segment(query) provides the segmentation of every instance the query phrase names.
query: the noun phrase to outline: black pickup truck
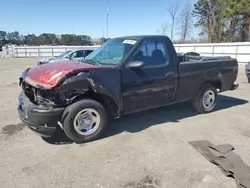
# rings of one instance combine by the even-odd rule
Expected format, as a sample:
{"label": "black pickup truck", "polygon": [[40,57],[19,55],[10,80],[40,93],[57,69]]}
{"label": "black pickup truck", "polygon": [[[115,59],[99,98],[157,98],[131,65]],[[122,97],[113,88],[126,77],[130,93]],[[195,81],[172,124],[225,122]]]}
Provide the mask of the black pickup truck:
{"label": "black pickup truck", "polygon": [[238,72],[238,61],[229,57],[208,57],[185,55],[177,54],[171,41],[167,36],[132,36],[115,38],[108,41],[89,55],[82,61],[62,61],[30,68],[23,72],[22,77],[20,77],[20,84],[22,91],[19,96],[19,104],[18,109],[21,120],[31,129],[44,137],[51,137],[58,125],[61,126],[64,131],[69,138],[78,143],[91,141],[97,139],[104,130],[107,124],[108,117],[117,118],[121,117],[122,115],[190,100],[195,110],[200,113],[207,113],[212,111],[216,104],[216,99],[217,93],[229,90],[235,90],[239,85],[235,83]]}

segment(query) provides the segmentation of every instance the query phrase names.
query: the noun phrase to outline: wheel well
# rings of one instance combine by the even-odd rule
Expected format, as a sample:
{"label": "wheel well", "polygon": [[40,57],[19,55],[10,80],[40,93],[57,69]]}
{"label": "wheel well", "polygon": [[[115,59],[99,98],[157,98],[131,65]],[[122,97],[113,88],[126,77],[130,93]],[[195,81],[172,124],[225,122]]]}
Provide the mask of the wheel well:
{"label": "wheel well", "polygon": [[102,104],[106,110],[107,114],[112,117],[115,117],[120,116],[118,107],[114,100],[110,97],[104,94],[96,93],[92,91],[88,91],[82,96],[77,99],[78,100],[87,99],[91,99],[96,101]]}
{"label": "wheel well", "polygon": [[[212,80],[205,83],[206,84],[210,84],[217,88],[217,89],[221,90],[222,89],[222,85],[220,81],[221,80]],[[203,85],[204,85],[204,84],[203,83]]]}

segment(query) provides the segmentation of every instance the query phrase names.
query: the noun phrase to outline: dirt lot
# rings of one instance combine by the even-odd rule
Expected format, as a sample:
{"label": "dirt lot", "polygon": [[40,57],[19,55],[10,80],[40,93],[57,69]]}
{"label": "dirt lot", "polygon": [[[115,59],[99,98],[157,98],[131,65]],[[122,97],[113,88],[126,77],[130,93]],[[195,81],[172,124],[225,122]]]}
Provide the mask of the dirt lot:
{"label": "dirt lot", "polygon": [[0,60],[0,99],[0,174],[0,188],[39,188],[60,188],[66,187],[101,188],[182,188],[186,187],[199,188],[231,188],[236,187],[234,180],[223,175],[219,168],[211,164],[189,145],[188,141],[197,140],[208,140],[215,144],[229,143],[235,146],[235,152],[239,154],[246,163],[250,165],[250,133],[249,118],[250,106],[248,102],[250,98],[250,85],[246,81],[243,67],[240,68],[239,80],[240,86],[238,90],[224,93],[219,96],[216,112],[204,115],[196,115],[188,104],[181,104],[131,115],[112,122],[102,139],[86,144],[75,144],[67,140],[62,133],[58,133],[52,140],[44,140],[28,129],[20,122],[17,112],[17,96],[21,90],[18,86],[18,78],[24,69],[36,63],[36,59],[18,59],[6,58]]}

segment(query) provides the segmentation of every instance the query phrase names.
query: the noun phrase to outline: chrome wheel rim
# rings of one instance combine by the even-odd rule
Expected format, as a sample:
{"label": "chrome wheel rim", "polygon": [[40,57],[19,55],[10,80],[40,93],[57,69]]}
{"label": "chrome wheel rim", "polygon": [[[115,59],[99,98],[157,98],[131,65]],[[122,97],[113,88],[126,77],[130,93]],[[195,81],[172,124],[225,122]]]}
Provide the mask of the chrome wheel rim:
{"label": "chrome wheel rim", "polygon": [[74,128],[77,133],[84,136],[89,135],[93,133],[97,130],[100,125],[100,117],[99,113],[95,110],[90,108],[86,109],[84,109],[77,113],[77,114],[74,119]]}
{"label": "chrome wheel rim", "polygon": [[207,109],[211,108],[214,104],[215,102],[215,94],[212,90],[208,90],[208,92],[207,90],[203,97],[203,106]]}

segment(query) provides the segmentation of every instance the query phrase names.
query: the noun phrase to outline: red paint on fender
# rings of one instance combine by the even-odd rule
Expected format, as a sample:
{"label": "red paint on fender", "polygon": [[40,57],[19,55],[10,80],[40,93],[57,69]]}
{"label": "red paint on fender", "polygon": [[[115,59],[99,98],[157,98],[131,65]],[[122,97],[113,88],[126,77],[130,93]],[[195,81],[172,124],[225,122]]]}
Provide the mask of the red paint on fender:
{"label": "red paint on fender", "polygon": [[28,71],[28,75],[25,79],[25,81],[31,85],[35,86],[39,85],[44,87],[47,89],[49,89],[55,86],[63,77],[71,72],[78,70],[88,70],[99,69],[103,67],[88,64],[81,62],[70,60],[64,60],[66,61],[55,62],[37,66],[32,68]]}

